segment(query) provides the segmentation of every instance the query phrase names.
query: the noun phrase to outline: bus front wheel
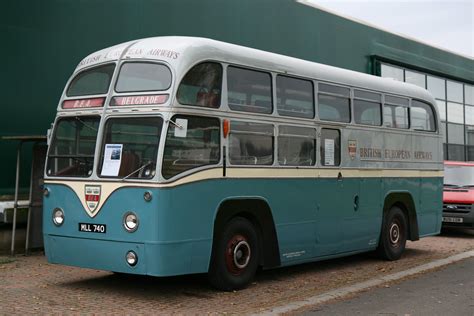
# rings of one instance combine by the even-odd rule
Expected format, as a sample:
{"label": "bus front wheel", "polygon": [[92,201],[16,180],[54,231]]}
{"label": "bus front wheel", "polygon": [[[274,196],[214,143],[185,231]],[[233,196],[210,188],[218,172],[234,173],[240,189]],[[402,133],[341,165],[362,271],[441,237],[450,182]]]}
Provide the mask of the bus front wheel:
{"label": "bus front wheel", "polygon": [[216,244],[214,248],[209,273],[209,282],[216,288],[220,290],[230,291],[245,288],[253,279],[257,269],[259,260],[258,245],[258,236],[252,223],[243,217],[235,217],[227,223],[222,232],[215,240]]}
{"label": "bus front wheel", "polygon": [[383,224],[380,237],[379,244],[377,251],[381,258],[392,261],[400,258],[405,248],[407,237],[407,221],[404,213],[398,206],[394,206],[384,215]]}

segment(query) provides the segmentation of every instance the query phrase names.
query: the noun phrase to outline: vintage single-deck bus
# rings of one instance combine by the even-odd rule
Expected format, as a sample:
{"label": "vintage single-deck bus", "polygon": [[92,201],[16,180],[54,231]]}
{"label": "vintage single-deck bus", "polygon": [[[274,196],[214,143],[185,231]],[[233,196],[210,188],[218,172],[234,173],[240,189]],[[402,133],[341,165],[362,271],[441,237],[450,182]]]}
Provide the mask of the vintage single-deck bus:
{"label": "vintage single-deck bus", "polygon": [[438,234],[441,226],[443,175],[442,141],[434,98],[425,90],[408,84],[208,39],[184,37],[157,37],[128,42],[96,52],[81,61],[66,86],[59,103],[47,157],[44,194],[44,239],[48,262],[132,274],[167,276],[208,272],[210,281],[217,288],[227,290],[243,288],[251,282],[258,267],[272,268],[377,250],[382,257],[392,261],[400,258],[407,240]]}

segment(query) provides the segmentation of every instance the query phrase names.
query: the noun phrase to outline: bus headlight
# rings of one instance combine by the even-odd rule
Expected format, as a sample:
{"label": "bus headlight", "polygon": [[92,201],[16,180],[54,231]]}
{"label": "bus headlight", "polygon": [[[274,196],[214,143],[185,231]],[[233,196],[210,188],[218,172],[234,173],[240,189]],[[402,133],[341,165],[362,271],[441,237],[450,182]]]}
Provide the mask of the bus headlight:
{"label": "bus headlight", "polygon": [[136,214],[132,212],[126,212],[123,218],[123,225],[127,232],[131,232],[130,233],[135,231],[138,229],[139,223],[138,218]]}
{"label": "bus headlight", "polygon": [[136,253],[133,251],[128,251],[126,255],[126,259],[127,263],[131,266],[135,266],[136,265],[138,261],[138,257]]}
{"label": "bus headlight", "polygon": [[64,211],[60,208],[55,208],[53,211],[53,223],[58,227],[62,225],[64,221]]}

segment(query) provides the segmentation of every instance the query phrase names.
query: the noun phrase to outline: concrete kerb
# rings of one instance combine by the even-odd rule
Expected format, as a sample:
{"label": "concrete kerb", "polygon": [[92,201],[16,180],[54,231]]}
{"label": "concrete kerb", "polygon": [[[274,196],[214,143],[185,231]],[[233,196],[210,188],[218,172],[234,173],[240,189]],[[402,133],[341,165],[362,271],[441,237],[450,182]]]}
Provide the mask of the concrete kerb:
{"label": "concrete kerb", "polygon": [[292,302],[285,305],[255,314],[253,315],[277,315],[294,311],[306,307],[317,305],[323,303],[352,294],[393,281],[398,280],[413,275],[440,267],[468,258],[474,257],[474,250],[469,251],[454,255],[444,259],[437,260],[400,272],[376,278],[349,286],[340,288],[299,301]]}

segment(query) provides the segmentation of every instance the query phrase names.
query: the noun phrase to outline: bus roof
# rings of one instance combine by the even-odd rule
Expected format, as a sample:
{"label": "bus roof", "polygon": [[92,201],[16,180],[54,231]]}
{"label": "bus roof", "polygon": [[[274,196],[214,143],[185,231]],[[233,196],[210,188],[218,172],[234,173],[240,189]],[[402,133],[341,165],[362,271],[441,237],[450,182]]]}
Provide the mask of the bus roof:
{"label": "bus roof", "polygon": [[324,81],[333,82],[368,89],[428,100],[434,104],[435,102],[432,96],[424,89],[411,84],[403,83],[392,79],[384,78],[304,60],[251,48],[205,38],[193,37],[166,36],[141,39],[120,44],[95,52],[83,59],[76,68],[76,72],[91,66],[121,59],[152,59],[165,61],[174,67],[181,76],[193,65],[204,60],[212,60],[256,68]]}

